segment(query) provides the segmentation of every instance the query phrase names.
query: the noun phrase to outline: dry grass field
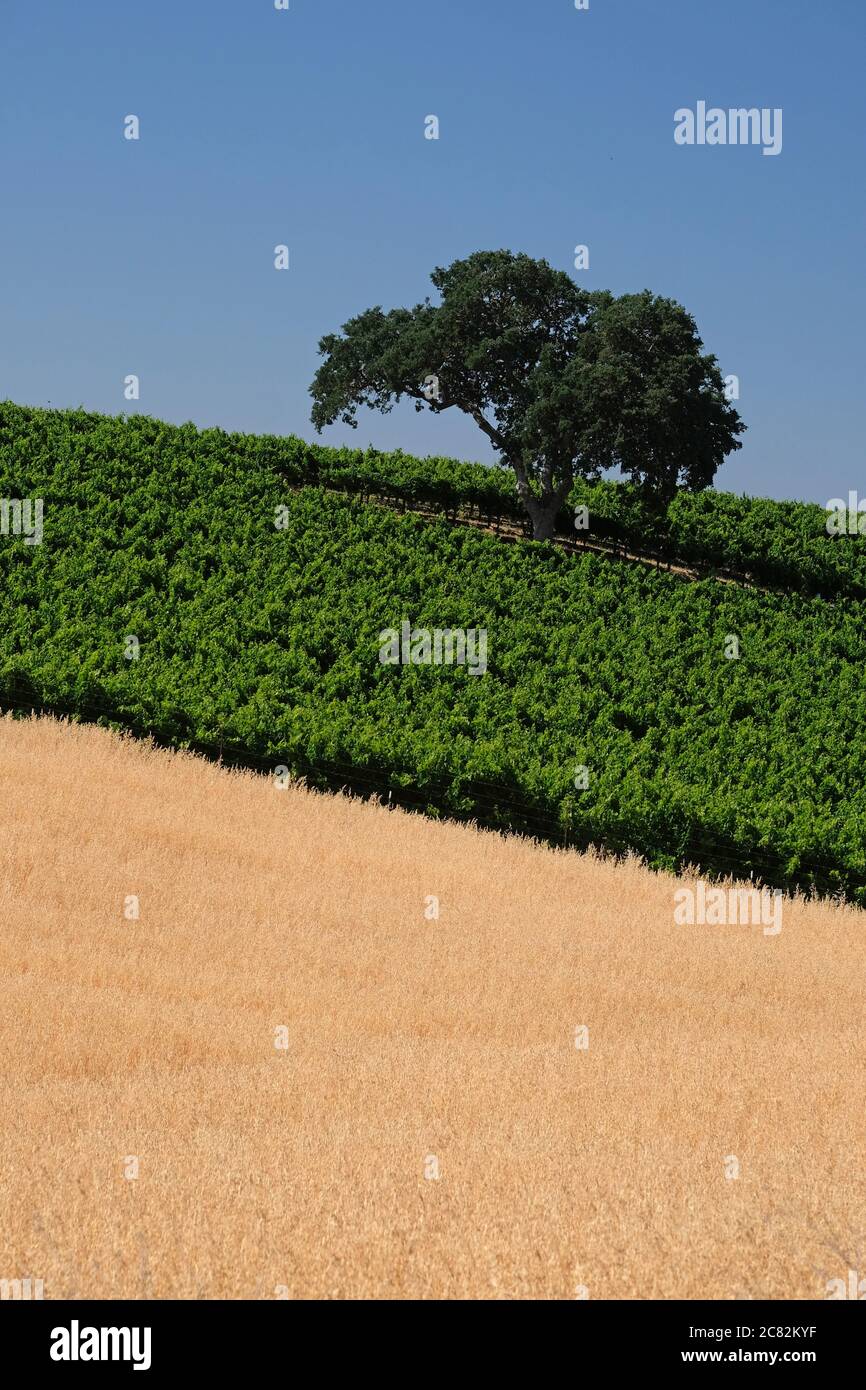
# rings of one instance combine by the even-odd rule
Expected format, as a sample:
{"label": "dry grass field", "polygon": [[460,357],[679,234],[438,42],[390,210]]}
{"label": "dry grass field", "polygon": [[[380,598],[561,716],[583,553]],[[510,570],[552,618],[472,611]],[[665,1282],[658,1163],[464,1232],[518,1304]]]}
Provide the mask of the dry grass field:
{"label": "dry grass field", "polygon": [[865,916],[834,905],[785,900],[782,932],[768,937],[759,926],[675,926],[672,878],[340,798],[309,793],[87,728],[3,718],[0,722],[2,1041],[0,1177],[0,1278],[42,1278],[46,1297],[331,1297],[566,1298],[824,1298],[827,1280],[866,1270]]}

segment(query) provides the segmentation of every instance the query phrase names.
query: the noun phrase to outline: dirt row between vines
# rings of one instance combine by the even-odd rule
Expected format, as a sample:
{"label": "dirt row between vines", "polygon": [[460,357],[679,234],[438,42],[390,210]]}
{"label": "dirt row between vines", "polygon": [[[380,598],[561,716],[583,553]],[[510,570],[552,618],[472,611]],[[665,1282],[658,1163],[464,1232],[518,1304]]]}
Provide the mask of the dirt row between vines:
{"label": "dirt row between vines", "polygon": [[[575,539],[556,534],[550,542],[570,554],[595,553],[609,558],[632,562],[679,576],[691,582],[711,578],[718,582],[756,590],[768,594],[789,592],[784,589],[761,585],[747,575],[724,569],[709,567],[705,570],[679,563],[656,553],[631,549],[623,544],[607,543],[602,540]],[[364,505],[377,505],[402,513],[410,512],[431,520],[445,520],[450,524],[468,526],[495,536],[507,542],[532,540],[524,528],[510,518],[501,518],[495,522],[481,515],[473,516],[459,511],[450,513],[446,511],[377,493],[354,494],[341,489],[314,484],[292,484],[292,491],[301,491],[310,486],[318,486],[333,495],[359,501]]]}

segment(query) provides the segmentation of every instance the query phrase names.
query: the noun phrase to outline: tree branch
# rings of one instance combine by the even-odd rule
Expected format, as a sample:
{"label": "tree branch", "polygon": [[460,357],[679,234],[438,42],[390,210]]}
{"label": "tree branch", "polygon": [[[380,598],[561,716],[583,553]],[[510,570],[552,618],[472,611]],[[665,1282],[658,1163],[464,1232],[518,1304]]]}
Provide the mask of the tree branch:
{"label": "tree branch", "polygon": [[[456,398],[452,398],[438,408],[442,410],[455,406],[471,417],[501,453],[511,462],[510,449],[506,438],[493,426],[486,419],[481,411]],[[436,403],[429,398],[423,391],[405,387],[403,393],[411,398],[425,401],[431,408],[436,409]]]}

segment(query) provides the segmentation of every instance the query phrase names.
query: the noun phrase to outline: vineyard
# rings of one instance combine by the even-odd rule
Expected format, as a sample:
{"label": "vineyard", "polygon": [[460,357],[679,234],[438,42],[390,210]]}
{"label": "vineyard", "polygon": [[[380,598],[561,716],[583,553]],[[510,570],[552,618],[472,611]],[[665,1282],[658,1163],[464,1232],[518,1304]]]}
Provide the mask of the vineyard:
{"label": "vineyard", "polygon": [[[699,581],[528,542],[508,545],[486,531],[450,525],[448,517],[471,508],[491,521],[520,517],[509,474],[452,461],[312,447],[299,440],[228,434],[150,420],[23,408],[0,404],[0,497],[44,500],[44,537],[38,546],[13,533],[0,537],[3,592],[0,637],[0,696],[7,707],[72,713],[270,770],[283,766],[319,785],[350,787],[424,809],[576,845],[639,850],[653,865],[702,867],[866,900],[866,543],[861,537],[827,537],[821,508],[708,493],[678,497],[663,515],[651,515],[632,490],[607,484],[574,493],[569,506],[588,505],[591,534],[645,547],[708,569]],[[486,628],[489,652],[483,678],[458,665],[382,665],[379,634],[407,620],[419,628]],[[788,589],[784,594],[714,582],[712,567],[724,567]],[[404,499],[406,514],[366,503],[382,496]],[[441,520],[412,514],[413,503],[442,511]],[[586,788],[576,787],[577,768],[587,768]],[[575,534],[568,509],[561,528]],[[734,635],[740,655],[726,658]]]}

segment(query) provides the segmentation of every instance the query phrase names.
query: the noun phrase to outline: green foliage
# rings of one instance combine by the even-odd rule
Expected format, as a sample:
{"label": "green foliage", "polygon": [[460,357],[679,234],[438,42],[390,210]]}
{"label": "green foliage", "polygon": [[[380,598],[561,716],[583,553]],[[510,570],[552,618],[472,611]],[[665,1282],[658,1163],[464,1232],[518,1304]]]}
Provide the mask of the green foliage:
{"label": "green foliage", "polygon": [[679,492],[662,511],[651,506],[637,488],[604,482],[594,487],[577,484],[568,501],[571,507],[584,502],[590,510],[590,535],[619,540],[636,549],[651,549],[668,559],[738,574],[758,583],[831,599],[843,597],[866,598],[866,539],[858,535],[827,536],[827,511],[816,505],[749,497],[708,490],[697,493]]}
{"label": "green foliage", "polygon": [[[309,449],[301,442],[67,412],[33,410],[0,405],[0,497],[45,498],[43,545],[0,536],[0,692],[7,704],[36,705],[104,718],[174,743],[234,751],[255,765],[286,765],[322,784],[388,791],[411,805],[585,844],[637,849],[659,866],[694,862],[787,885],[812,884],[866,901],[866,688],[866,607],[854,598],[832,604],[802,594],[770,595],[709,580],[693,584],[657,571],[535,544],[507,545],[486,534],[336,496],[310,480],[413,485],[421,480],[459,492],[490,485],[493,500],[508,501],[504,473],[439,461],[421,466],[407,457]],[[818,563],[814,509],[704,496],[691,514],[678,498],[665,522],[683,545],[701,534],[743,556],[779,520],[783,556],[795,567]],[[489,633],[488,674],[474,677],[461,666],[383,666],[378,662],[379,633],[405,620],[426,627],[485,627]],[[627,529],[643,515],[629,491],[601,491],[596,501]],[[825,551],[849,557],[846,584],[862,581],[863,542],[845,546],[823,535]],[[741,659],[723,659],[727,634],[740,636]],[[128,633],[140,638],[140,660],[123,657]],[[591,769],[588,790],[573,787],[577,765]],[[288,507],[286,530],[273,524],[281,505]]]}
{"label": "green foliage", "polygon": [[312,384],[312,420],[318,430],[338,419],[354,427],[361,404],[387,413],[403,396],[436,413],[455,407],[470,416],[495,447],[501,463],[514,470],[517,491],[538,539],[550,539],[557,514],[577,478],[596,481],[613,468],[657,498],[668,500],[680,485],[694,490],[709,485],[726,454],[741,447],[737,437],[746,428],[726,396],[715,357],[704,352],[694,319],[677,302],[645,292],[617,297],[608,292],[587,293],[545,261],[503,251],[479,252],[433,272],[431,279],[442,301],[435,306],[428,299],[410,309],[369,309],[320,341],[321,365]]}

